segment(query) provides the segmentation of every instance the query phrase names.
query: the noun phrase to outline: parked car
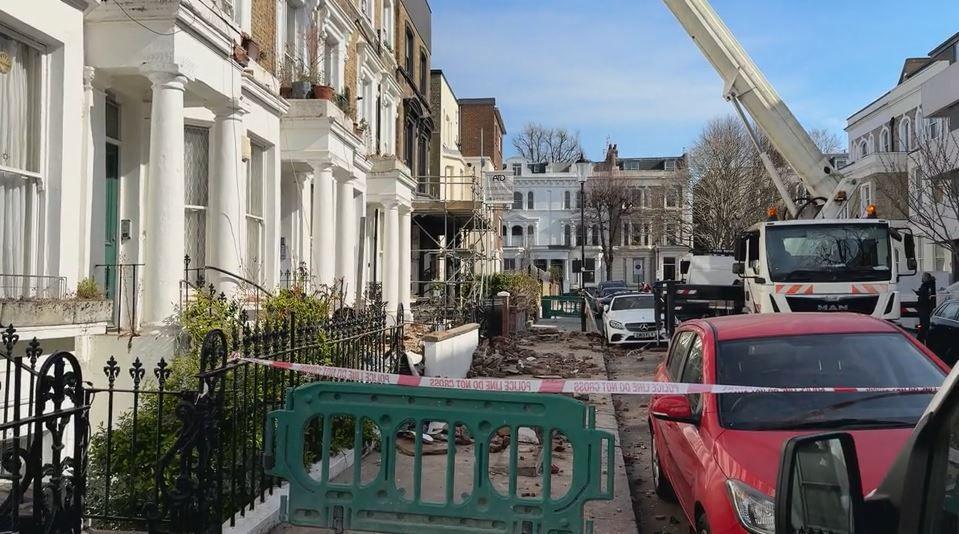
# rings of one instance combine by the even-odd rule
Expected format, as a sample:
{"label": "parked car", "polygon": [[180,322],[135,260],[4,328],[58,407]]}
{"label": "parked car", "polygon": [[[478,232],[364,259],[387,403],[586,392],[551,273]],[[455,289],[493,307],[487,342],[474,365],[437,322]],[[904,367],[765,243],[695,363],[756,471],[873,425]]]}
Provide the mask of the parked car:
{"label": "parked car", "polygon": [[627,284],[625,280],[610,280],[601,282],[597,286],[598,290],[601,291],[608,288],[620,287],[621,288],[626,288]]}
{"label": "parked car", "polygon": [[878,534],[955,533],[959,528],[959,388],[959,365],[952,371],[931,401],[875,491],[864,492],[870,485],[860,473],[874,468],[863,465],[861,447],[854,433],[840,432],[808,434],[791,438],[785,445],[780,462],[775,504],[775,533],[817,532],[841,532],[845,534]]}
{"label": "parked car", "polygon": [[934,310],[930,318],[930,326],[926,343],[947,365],[954,366],[959,358],[959,300],[948,300]]}
{"label": "parked car", "polygon": [[[899,451],[933,395],[929,394],[897,395],[862,393],[768,393],[744,394],[658,395],[651,400],[649,423],[652,435],[652,477],[658,495],[676,497],[689,521],[699,533],[718,532],[774,533],[773,495],[776,489],[780,452],[786,440],[813,430],[848,431],[856,445],[861,462],[862,489],[873,491]],[[941,385],[949,368],[928,349],[895,325],[864,315],[840,313],[807,313],[799,314],[757,314],[691,320],[680,325],[671,342],[668,358],[657,370],[658,381],[781,387],[825,386],[852,387],[935,387]]]}
{"label": "parked car", "polygon": [[636,293],[635,290],[620,286],[615,286],[606,288],[600,291],[594,301],[594,308],[597,315],[602,315],[606,305],[608,305],[612,298],[618,295]]}
{"label": "parked car", "polygon": [[603,333],[607,342],[611,344],[617,344],[646,341],[658,339],[660,332],[655,321],[654,298],[653,293],[627,293],[614,295],[604,309],[603,318]]}

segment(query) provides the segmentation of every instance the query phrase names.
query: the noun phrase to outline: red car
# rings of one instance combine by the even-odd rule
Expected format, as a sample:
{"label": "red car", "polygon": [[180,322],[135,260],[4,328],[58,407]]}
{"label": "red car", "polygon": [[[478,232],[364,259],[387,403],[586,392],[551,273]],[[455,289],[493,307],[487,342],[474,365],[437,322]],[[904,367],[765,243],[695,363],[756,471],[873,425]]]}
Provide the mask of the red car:
{"label": "red car", "polygon": [[[852,393],[767,393],[747,394],[662,395],[652,397],[649,422],[652,435],[652,474],[657,493],[666,498],[676,497],[697,533],[774,533],[774,495],[782,443],[799,434],[837,430],[850,432],[855,439],[865,494],[876,488],[932,397],[926,394]],[[949,370],[936,356],[895,325],[864,315],[831,313],[745,315],[686,321],[675,331],[667,358],[657,371],[657,381],[780,387],[879,387],[940,386]]]}

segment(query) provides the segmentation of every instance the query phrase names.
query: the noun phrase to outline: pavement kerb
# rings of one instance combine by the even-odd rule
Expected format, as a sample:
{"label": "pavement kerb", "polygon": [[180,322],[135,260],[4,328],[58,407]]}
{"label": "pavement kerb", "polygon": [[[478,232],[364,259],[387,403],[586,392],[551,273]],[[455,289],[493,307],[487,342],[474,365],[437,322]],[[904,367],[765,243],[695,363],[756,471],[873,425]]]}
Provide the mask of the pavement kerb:
{"label": "pavement kerb", "polygon": [[[611,394],[591,394],[588,401],[596,409],[596,428],[607,431],[614,435],[614,496],[612,501],[596,501],[586,504],[587,515],[594,521],[593,529],[594,533],[615,533],[620,534],[637,533],[638,529],[633,510],[629,483],[622,449],[619,429]],[[604,379],[608,377],[603,351],[593,351],[594,362],[601,371]]]}

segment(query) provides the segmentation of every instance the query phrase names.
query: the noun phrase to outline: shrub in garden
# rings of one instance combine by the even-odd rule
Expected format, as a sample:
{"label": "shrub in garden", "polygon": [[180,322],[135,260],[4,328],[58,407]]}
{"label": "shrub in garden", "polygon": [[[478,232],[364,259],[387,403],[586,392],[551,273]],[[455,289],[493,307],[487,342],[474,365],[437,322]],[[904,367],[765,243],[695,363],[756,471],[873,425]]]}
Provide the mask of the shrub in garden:
{"label": "shrub in garden", "polygon": [[[110,426],[102,425],[93,432],[90,440],[87,496],[88,508],[96,515],[136,518],[145,516],[145,503],[154,500],[157,493],[158,459],[171,452],[182,433],[184,420],[177,416],[177,409],[184,410],[187,423],[196,422],[189,412],[196,393],[200,391],[200,349],[208,332],[221,328],[232,351],[242,346],[243,318],[239,302],[217,296],[211,291],[201,291],[180,311],[179,319],[187,341],[179,356],[158,372],[140,367],[131,369],[128,361],[115,366],[116,389],[131,389],[134,381],[140,382],[134,409],[115,416]],[[217,393],[222,392],[223,402],[217,408],[216,424],[220,441],[214,465],[224,484],[221,515],[228,516],[246,504],[263,487],[272,482],[260,472],[263,426],[265,412],[282,407],[286,388],[293,382],[308,381],[311,377],[253,365],[243,365],[218,374]],[[294,288],[281,290],[264,303],[266,318],[263,329],[273,333],[289,330],[291,319],[298,325],[317,326],[309,330],[314,340],[298,338],[296,360],[314,363],[330,363],[330,349],[321,326],[330,313],[330,301],[322,295],[308,295]],[[354,446],[354,427],[352,420],[334,422],[331,448],[334,453]],[[278,335],[265,336],[261,330],[260,341],[247,347],[254,356],[266,357],[283,343],[273,344],[268,340],[289,339]],[[179,469],[180,454],[176,452],[160,476],[171,489]],[[308,432],[307,442],[314,444],[305,460],[317,459],[321,435],[317,427]],[[143,524],[120,521],[113,522],[97,521],[97,527],[134,528]],[[364,431],[364,443],[373,443],[376,438],[375,426],[369,425]],[[107,393],[98,393],[96,404],[110,401]],[[220,368],[220,362],[207,362],[207,368]]]}

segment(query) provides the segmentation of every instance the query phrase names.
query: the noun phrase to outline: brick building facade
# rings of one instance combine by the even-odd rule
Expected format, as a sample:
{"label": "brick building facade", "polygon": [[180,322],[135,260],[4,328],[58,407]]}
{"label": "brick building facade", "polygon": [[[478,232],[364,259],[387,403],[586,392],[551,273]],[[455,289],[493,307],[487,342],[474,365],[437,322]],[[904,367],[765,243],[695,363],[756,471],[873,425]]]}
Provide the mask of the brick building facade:
{"label": "brick building facade", "polygon": [[395,23],[397,75],[401,93],[402,104],[397,123],[397,153],[402,161],[409,167],[414,177],[428,176],[436,173],[430,167],[430,145],[434,126],[429,98],[430,93],[431,13],[427,0],[400,0],[397,4]]}
{"label": "brick building facade", "polygon": [[466,158],[483,156],[491,159],[494,170],[502,168],[503,158],[503,148],[502,143],[503,137],[506,133],[505,124],[497,107],[495,98],[467,98],[459,99],[460,111],[460,129],[461,151]]}

